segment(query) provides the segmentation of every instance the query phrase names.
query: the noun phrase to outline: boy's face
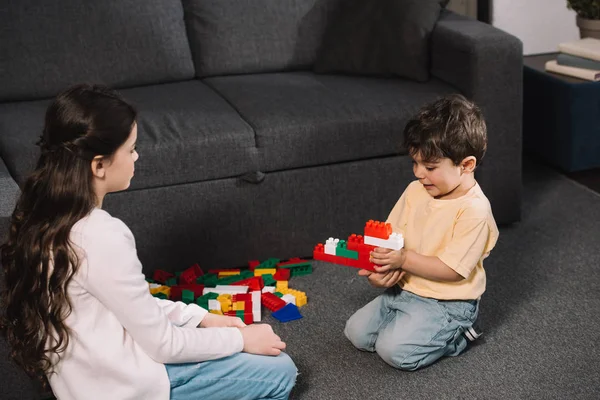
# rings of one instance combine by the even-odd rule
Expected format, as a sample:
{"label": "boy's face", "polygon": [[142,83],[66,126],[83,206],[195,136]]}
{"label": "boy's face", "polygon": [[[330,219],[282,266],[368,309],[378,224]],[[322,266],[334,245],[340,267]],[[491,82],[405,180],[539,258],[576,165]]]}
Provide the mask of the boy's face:
{"label": "boy's face", "polygon": [[463,177],[461,165],[456,165],[448,158],[443,158],[433,162],[429,162],[422,160],[420,153],[416,153],[412,156],[413,160],[413,173],[419,181],[431,196],[437,199],[450,199],[460,196],[465,193],[460,189],[463,182]]}

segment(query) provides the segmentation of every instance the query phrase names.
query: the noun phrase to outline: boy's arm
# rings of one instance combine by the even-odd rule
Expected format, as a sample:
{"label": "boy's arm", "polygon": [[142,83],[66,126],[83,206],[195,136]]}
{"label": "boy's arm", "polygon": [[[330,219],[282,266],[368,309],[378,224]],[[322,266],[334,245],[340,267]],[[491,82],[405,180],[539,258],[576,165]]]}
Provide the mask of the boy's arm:
{"label": "boy's arm", "polygon": [[435,281],[459,281],[465,278],[459,274],[435,256],[425,256],[411,250],[402,249],[395,251],[389,249],[377,248],[371,254],[372,262],[382,266],[374,268],[376,272],[383,273],[397,269],[401,269],[414,275]]}

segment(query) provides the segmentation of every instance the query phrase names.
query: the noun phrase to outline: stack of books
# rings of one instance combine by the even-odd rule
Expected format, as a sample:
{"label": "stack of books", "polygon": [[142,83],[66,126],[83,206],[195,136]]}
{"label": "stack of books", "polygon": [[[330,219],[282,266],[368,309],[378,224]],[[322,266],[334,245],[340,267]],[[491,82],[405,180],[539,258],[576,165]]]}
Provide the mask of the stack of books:
{"label": "stack of books", "polygon": [[600,40],[592,38],[584,38],[579,40],[559,44],[559,50],[560,52],[555,60],[548,61],[545,65],[546,71],[557,73],[591,81],[600,81]]}

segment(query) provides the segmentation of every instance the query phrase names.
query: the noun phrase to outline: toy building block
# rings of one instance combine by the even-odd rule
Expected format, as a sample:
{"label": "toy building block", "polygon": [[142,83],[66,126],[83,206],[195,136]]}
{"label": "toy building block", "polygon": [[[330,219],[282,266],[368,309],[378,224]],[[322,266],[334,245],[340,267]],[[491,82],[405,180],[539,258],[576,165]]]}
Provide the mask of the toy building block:
{"label": "toy building block", "polygon": [[198,264],[194,264],[194,265],[183,271],[178,275],[178,280],[180,284],[190,284],[195,282],[197,278],[204,275],[201,269]]}
{"label": "toy building block", "polygon": [[196,298],[203,295],[204,285],[196,284],[188,284],[186,285],[176,285],[171,287],[170,298],[174,301],[180,301],[182,298],[182,290],[189,290],[193,292]]}
{"label": "toy building block", "polygon": [[251,291],[261,291],[264,286],[264,281],[262,276],[257,276],[259,277],[254,277],[242,280],[231,284],[233,286],[248,286],[250,292]]}
{"label": "toy building block", "polygon": [[217,280],[217,285],[230,285],[234,283],[238,282],[242,280],[247,279],[253,276],[253,273],[250,271],[245,271],[241,273],[236,275],[234,275],[226,276]]}
{"label": "toy building block", "polygon": [[378,221],[370,220],[365,224],[364,235],[378,238],[383,239],[388,239],[392,232],[391,223],[386,223]]}
{"label": "toy building block", "polygon": [[210,269],[208,272],[208,273],[217,274],[224,272],[235,272],[238,274],[242,271],[239,269],[228,269],[224,268],[222,269]]}
{"label": "toy building block", "polygon": [[360,254],[361,253],[370,253],[376,246],[369,245],[364,243],[364,237],[361,235],[353,234],[348,237],[347,246],[348,250],[356,251]]}
{"label": "toy building block", "polygon": [[182,300],[185,304],[189,304],[194,302],[194,292],[186,289],[185,288],[182,292]]}
{"label": "toy building block", "polygon": [[261,276],[266,274],[270,274],[273,275],[277,272],[276,268],[259,268],[257,267],[254,272],[254,276]]}
{"label": "toy building block", "polygon": [[325,254],[334,255],[335,257],[336,253],[337,245],[339,243],[339,239],[330,237],[330,238],[326,240],[325,246],[324,250]]}
{"label": "toy building block", "polygon": [[159,285],[159,287],[150,288],[150,293],[152,294],[161,293],[165,294],[168,299],[170,297],[171,289],[170,287],[166,286]]}
{"label": "toy building block", "polygon": [[209,300],[215,300],[218,298],[218,294],[214,293],[208,293],[201,296],[196,299],[196,304],[201,307],[207,310],[209,310]]}
{"label": "toy building block", "polygon": [[196,279],[196,283],[201,284],[203,284],[208,287],[215,287],[218,281],[218,275],[209,273],[208,273],[201,276]]}
{"label": "toy building block", "polygon": [[243,310],[241,311],[245,310],[245,308],[246,302],[242,301],[234,301],[236,302],[232,302],[232,310],[236,311]]}
{"label": "toy building block", "polygon": [[276,311],[284,307],[285,307],[286,303],[278,297],[276,296],[272,293],[267,292],[261,294],[261,301],[262,305],[272,311]]}
{"label": "toy building block", "polygon": [[228,294],[223,294],[218,296],[216,300],[220,302],[221,306],[221,310],[224,312],[230,311],[232,308],[232,296]]}
{"label": "toy building block", "polygon": [[294,320],[300,319],[302,316],[299,311],[296,305],[292,304],[287,304],[286,306],[272,313],[272,315],[281,322],[288,322]]}
{"label": "toy building block", "polygon": [[177,278],[173,277],[166,280],[165,285],[169,286],[173,286],[177,285]]}
{"label": "toy building block", "polygon": [[248,266],[250,271],[254,271],[257,266],[261,264],[260,263],[258,260],[250,260],[252,261],[248,261]]}
{"label": "toy building block", "polygon": [[276,289],[277,291],[281,291],[283,289],[288,289],[288,281],[278,281],[276,285]]}
{"label": "toy building block", "polygon": [[222,285],[218,285],[214,288],[205,288],[203,292],[205,294],[209,293],[226,294],[232,294],[230,295],[236,294],[247,293],[249,287],[245,286]]}
{"label": "toy building block", "polygon": [[312,263],[305,261],[301,262],[287,263],[282,264],[278,264],[279,268],[279,271],[285,269],[290,271],[290,277],[300,276],[307,275],[312,273]]}
{"label": "toy building block", "polygon": [[279,298],[282,298],[283,297],[283,293],[279,292],[280,291],[275,291],[273,294]]}
{"label": "toy building block", "polygon": [[358,260],[358,253],[357,251],[349,250],[347,249],[347,245],[346,241],[342,240],[340,240],[336,248],[336,256],[355,259]]}
{"label": "toy building block", "polygon": [[262,276],[264,283],[265,286],[274,286],[276,283],[275,279],[274,279],[272,274],[264,274]]}
{"label": "toy building block", "polygon": [[157,282],[164,284],[166,284],[167,280],[171,278],[175,278],[175,275],[166,271],[160,270],[155,270],[152,279]]}
{"label": "toy building block", "polygon": [[309,263],[311,262],[308,260],[304,260],[297,257],[288,260],[284,262],[277,263],[276,266],[280,268],[291,267],[302,264]]}
{"label": "toy building block", "polygon": [[279,264],[280,260],[276,258],[269,258],[261,263],[255,267],[255,271],[257,269],[275,269],[278,262]]}
{"label": "toy building block", "polygon": [[386,240],[375,237],[367,236],[364,237],[364,243],[370,245],[384,248],[388,249],[397,250],[401,249],[404,245],[404,240],[402,234],[398,233],[392,233]]}
{"label": "toy building block", "polygon": [[291,273],[291,269],[281,268],[277,270],[277,271],[273,276],[273,278],[277,281],[287,281],[290,279]]}
{"label": "toy building block", "polygon": [[324,248],[323,244],[318,244],[315,248],[313,252],[313,257],[315,260],[319,260],[336,264],[348,266],[371,271],[374,271],[374,265],[368,261],[362,260],[359,253],[359,260],[336,256],[324,253]]}
{"label": "toy building block", "polygon": [[266,292],[273,293],[274,293],[276,289],[275,286],[264,286],[262,290],[262,293],[268,293]]}
{"label": "toy building block", "polygon": [[285,294],[281,299],[285,301],[287,304],[291,303],[295,305],[296,305],[296,299],[293,295],[289,294]]}
{"label": "toy building block", "polygon": [[287,295],[291,295],[295,297],[295,303],[297,307],[301,307],[307,304],[307,297],[305,292],[300,291],[292,289],[288,289],[281,292],[284,294],[284,298]]}
{"label": "toy building block", "polygon": [[253,320],[257,322],[260,322],[262,317],[261,314],[261,294],[263,294],[259,291],[253,291],[252,293],[251,291],[252,305],[252,310]]}
{"label": "toy building block", "polygon": [[167,299],[167,297],[164,293],[160,292],[153,294],[152,295],[152,296],[160,299]]}
{"label": "toy building block", "polygon": [[214,299],[209,299],[208,303],[208,307],[209,311],[217,310],[222,313],[222,308],[221,304],[218,300]]}

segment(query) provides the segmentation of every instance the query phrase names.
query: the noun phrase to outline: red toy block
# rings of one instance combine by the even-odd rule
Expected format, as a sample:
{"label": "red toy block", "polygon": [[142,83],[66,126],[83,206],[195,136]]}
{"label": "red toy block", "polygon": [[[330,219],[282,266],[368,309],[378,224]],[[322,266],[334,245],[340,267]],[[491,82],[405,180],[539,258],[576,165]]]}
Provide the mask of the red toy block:
{"label": "red toy block", "polygon": [[279,267],[287,265],[291,265],[296,264],[310,262],[309,260],[305,260],[297,257],[295,257],[283,262],[277,263],[276,266]]}
{"label": "red toy block", "polygon": [[241,286],[248,286],[248,290],[251,291],[261,291],[264,286],[264,281],[262,276],[257,276],[243,280],[236,282],[230,284],[234,286],[236,285]]}
{"label": "red toy block", "polygon": [[182,272],[179,277],[179,284],[191,284],[196,282],[196,278],[197,278],[203,275],[203,273],[201,269],[198,265],[199,264],[195,264]]}
{"label": "red toy block", "polygon": [[165,284],[168,279],[175,277],[175,275],[171,273],[161,270],[155,270],[152,279],[160,283]]}
{"label": "red toy block", "polygon": [[252,300],[252,295],[248,293],[244,293],[246,294],[236,294],[232,295],[232,300],[233,302],[238,301],[251,302]]}
{"label": "red toy block", "polygon": [[200,297],[203,293],[204,285],[192,283],[193,284],[182,284],[171,287],[171,292],[170,296],[171,300],[176,301],[181,300],[183,290],[191,290],[194,294],[194,298]]}
{"label": "red toy block", "polygon": [[368,261],[369,257],[368,254],[365,260],[364,252],[362,258],[359,252],[359,260],[326,254],[324,252],[324,248],[323,244],[318,244],[315,248],[313,253],[313,257],[315,260],[319,260],[336,264],[348,266],[361,269],[365,269],[370,271],[374,271],[373,264]]}
{"label": "red toy block", "polygon": [[276,273],[273,276],[273,278],[277,281],[289,281],[291,273],[291,270],[283,268],[282,269],[278,269]]}
{"label": "red toy block", "polygon": [[392,230],[391,223],[386,223],[378,221],[370,220],[366,224],[364,230],[364,234],[367,236],[375,237],[387,240],[391,234]]}
{"label": "red toy block", "polygon": [[260,265],[260,261],[256,260],[250,260],[252,261],[248,261],[248,265],[250,270],[253,271],[255,270],[256,266]]}
{"label": "red toy block", "polygon": [[272,311],[276,311],[286,306],[286,302],[278,297],[272,293],[268,292],[265,293],[262,293],[261,298],[261,303],[267,308]]}
{"label": "red toy block", "polygon": [[353,234],[348,237],[347,244],[347,249],[350,250],[356,251],[360,253],[370,253],[376,246],[369,245],[364,243],[364,237],[361,235]]}

